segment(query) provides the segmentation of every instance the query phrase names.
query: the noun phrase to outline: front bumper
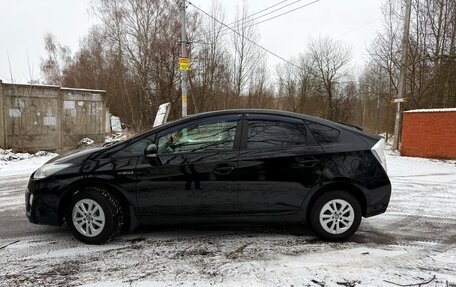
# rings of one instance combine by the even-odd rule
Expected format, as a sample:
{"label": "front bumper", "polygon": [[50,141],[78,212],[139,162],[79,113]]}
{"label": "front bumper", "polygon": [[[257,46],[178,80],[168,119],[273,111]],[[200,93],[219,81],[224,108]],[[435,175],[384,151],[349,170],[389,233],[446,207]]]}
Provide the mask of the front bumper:
{"label": "front bumper", "polygon": [[36,187],[37,183],[31,179],[25,193],[25,205],[26,215],[30,222],[36,224],[47,225],[60,226],[61,222],[59,221],[58,210],[58,199],[56,195],[50,194],[44,194],[36,193]]}

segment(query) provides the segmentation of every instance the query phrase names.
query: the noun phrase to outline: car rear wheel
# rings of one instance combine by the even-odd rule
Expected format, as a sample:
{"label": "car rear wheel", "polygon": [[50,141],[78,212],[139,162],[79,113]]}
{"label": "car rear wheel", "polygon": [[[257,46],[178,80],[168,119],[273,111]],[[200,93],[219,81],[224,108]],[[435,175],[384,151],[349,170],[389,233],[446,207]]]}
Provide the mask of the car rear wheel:
{"label": "car rear wheel", "polygon": [[102,244],[114,238],[121,231],[124,221],[124,215],[120,203],[117,198],[104,189],[96,187],[87,187],[75,194],[71,201],[67,216],[67,222],[72,232],[76,238],[85,243],[92,244]]}
{"label": "car rear wheel", "polygon": [[331,191],[320,196],[311,207],[309,222],[314,232],[322,239],[334,241],[346,239],[352,235],[358,228],[360,224],[362,215],[361,207],[357,199],[349,193],[345,191]]}

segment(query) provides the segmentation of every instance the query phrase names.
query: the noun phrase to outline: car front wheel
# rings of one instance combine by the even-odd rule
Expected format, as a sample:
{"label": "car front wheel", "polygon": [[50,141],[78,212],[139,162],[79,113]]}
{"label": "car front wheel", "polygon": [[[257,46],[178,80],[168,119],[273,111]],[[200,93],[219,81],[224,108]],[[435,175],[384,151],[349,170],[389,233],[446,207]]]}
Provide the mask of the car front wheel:
{"label": "car front wheel", "polygon": [[314,203],[311,208],[309,222],[314,232],[322,239],[334,241],[346,239],[356,232],[361,222],[362,212],[359,202],[353,195],[345,191],[331,191],[320,196]]}
{"label": "car front wheel", "polygon": [[85,243],[92,244],[102,244],[112,239],[119,233],[122,228],[124,220],[121,205],[117,198],[105,190],[97,187],[87,187],[75,194],[71,201],[67,216],[67,222],[72,232],[76,238]]}

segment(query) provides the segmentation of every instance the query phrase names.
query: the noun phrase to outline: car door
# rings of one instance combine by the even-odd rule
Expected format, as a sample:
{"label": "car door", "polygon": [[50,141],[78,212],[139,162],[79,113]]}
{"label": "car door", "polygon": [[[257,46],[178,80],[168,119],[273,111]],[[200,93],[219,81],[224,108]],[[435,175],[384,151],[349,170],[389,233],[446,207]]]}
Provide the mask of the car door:
{"label": "car door", "polygon": [[144,215],[155,218],[168,217],[226,215],[234,215],[237,211],[237,192],[236,188],[237,172],[237,161],[239,153],[241,114],[234,115],[215,116],[195,120],[169,128],[157,134],[156,141],[158,152],[155,158],[142,157],[137,166],[137,195],[140,211]]}
{"label": "car door", "polygon": [[314,139],[301,119],[283,116],[256,114],[249,114],[245,116],[243,139],[238,163],[239,175],[238,188],[239,206],[241,214],[248,215],[262,215],[291,214],[299,210],[306,194],[318,179],[320,172],[319,156],[323,151]]}

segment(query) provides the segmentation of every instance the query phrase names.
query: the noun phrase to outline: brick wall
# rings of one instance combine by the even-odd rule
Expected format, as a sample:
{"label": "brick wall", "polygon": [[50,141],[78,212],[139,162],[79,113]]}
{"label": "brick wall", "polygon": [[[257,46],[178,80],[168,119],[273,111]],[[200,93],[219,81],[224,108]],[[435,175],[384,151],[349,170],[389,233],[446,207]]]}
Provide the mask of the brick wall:
{"label": "brick wall", "polygon": [[401,155],[432,158],[447,159],[456,159],[456,109],[440,109],[438,110],[420,110],[408,111],[403,113],[402,137],[401,146]]}

